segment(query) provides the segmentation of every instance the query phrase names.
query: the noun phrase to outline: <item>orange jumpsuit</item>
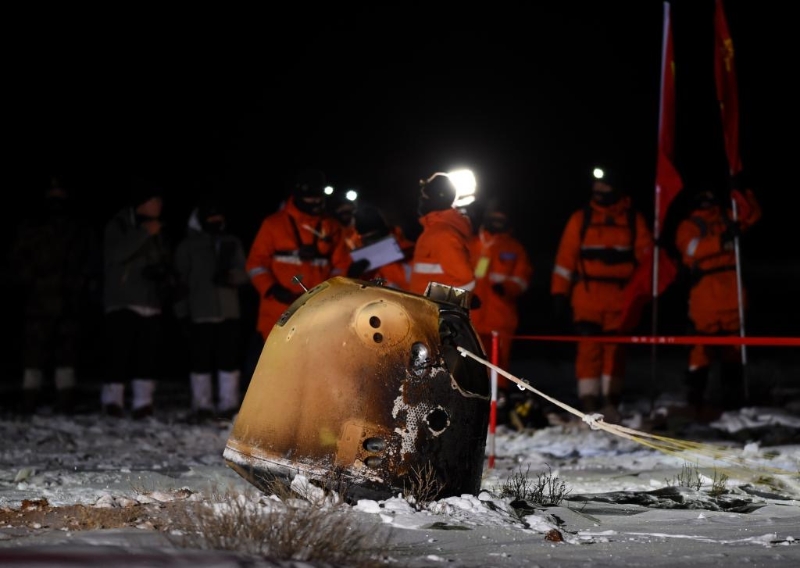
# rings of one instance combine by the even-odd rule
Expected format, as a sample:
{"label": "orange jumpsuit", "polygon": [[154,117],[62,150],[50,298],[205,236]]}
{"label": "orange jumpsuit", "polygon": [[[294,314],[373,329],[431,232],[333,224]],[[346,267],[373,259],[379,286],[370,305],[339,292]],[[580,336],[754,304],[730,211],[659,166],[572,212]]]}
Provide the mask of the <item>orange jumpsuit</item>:
{"label": "orange jumpsuit", "polygon": [[246,263],[246,269],[254,286],[260,295],[257,329],[265,339],[278,319],[288,306],[271,296],[264,296],[275,282],[299,294],[303,291],[300,285],[292,282],[294,275],[301,275],[303,284],[308,290],[333,276],[344,274],[351,261],[341,236],[341,226],[334,218],[305,214],[294,205],[294,198],[290,197],[283,208],[265,218],[262,222],[249,251]]}
{"label": "orange jumpsuit", "polygon": [[[712,335],[734,335],[740,333],[739,292],[737,283],[735,251],[731,245],[725,246],[720,237],[732,218],[731,210],[724,211],[718,204],[705,209],[695,209],[690,216],[679,224],[676,233],[676,245],[682,256],[682,262],[690,271],[692,285],[689,296],[689,317],[696,333]],[[740,206],[739,228],[744,232],[761,218],[761,207],[748,189],[744,194],[737,192],[733,194]],[[689,353],[689,371],[710,366],[709,346],[695,345]],[[740,346],[720,346],[720,356],[723,361],[736,363],[740,358]]]}
{"label": "orange jumpsuit", "polygon": [[[623,290],[634,271],[635,267],[653,248],[653,237],[644,217],[639,211],[633,212],[633,236],[629,215],[631,207],[630,197],[625,196],[613,205],[603,206],[590,201],[591,218],[582,240],[581,236],[584,220],[584,208],[574,212],[565,226],[557,252],[551,283],[551,294],[570,294],[574,322],[578,324],[584,322],[597,329],[596,334],[614,334],[619,330],[624,302]],[[620,344],[579,341],[577,347],[575,367],[579,397],[596,397],[601,393],[606,397],[620,397],[625,368],[624,351]]]}
{"label": "orange jumpsuit", "polygon": [[[508,232],[492,234],[481,228],[470,242],[470,248],[476,283],[474,293],[481,299],[481,306],[471,311],[471,320],[482,341],[487,354],[491,356],[492,342],[492,331],[498,332],[498,366],[508,371],[513,337],[519,323],[517,304],[520,296],[528,289],[533,272],[533,267],[526,250],[519,241]],[[508,378],[498,375],[498,387],[506,389],[509,385]],[[492,287],[498,284],[503,287],[503,295],[499,294]]]}
{"label": "orange jumpsuit", "polygon": [[470,218],[453,208],[429,212],[420,218],[423,230],[416,242],[414,251],[410,284],[410,292],[423,295],[430,281],[471,291],[474,289],[475,283],[469,248],[469,241],[472,236],[472,227]]}

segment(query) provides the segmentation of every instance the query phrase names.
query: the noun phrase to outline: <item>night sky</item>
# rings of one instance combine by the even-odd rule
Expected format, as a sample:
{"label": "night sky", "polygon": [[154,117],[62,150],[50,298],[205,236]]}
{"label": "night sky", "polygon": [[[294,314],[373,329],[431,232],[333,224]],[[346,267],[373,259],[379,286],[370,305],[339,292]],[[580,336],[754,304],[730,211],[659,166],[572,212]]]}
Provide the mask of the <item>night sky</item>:
{"label": "night sky", "polygon": [[[313,4],[249,11],[228,6],[177,12],[104,12],[32,14],[18,18],[18,39],[5,68],[6,115],[12,123],[5,186],[33,197],[50,171],[61,171],[99,227],[123,202],[126,181],[131,174],[153,174],[167,190],[166,216],[179,236],[195,195],[208,189],[219,190],[228,202],[230,226],[248,246],[262,218],[276,209],[295,170],[308,164],[322,168],[335,186],[358,186],[364,199],[382,206],[392,221],[416,231],[417,182],[422,176],[459,166],[475,170],[480,198],[499,197],[511,208],[518,236],[528,248],[537,270],[524,325],[530,330],[545,326],[544,311],[554,255],[566,217],[588,199],[590,168],[600,160],[612,166],[642,212],[652,221],[663,3],[655,0],[598,2],[541,2],[516,5],[375,3],[358,8],[321,8]],[[741,148],[745,171],[765,210],[763,220],[742,243],[749,283],[773,297],[790,298],[798,282],[800,254],[786,226],[796,223],[786,200],[796,184],[789,149],[796,145],[796,95],[790,86],[798,49],[791,37],[796,34],[785,4],[728,0],[725,5],[735,50],[741,109]],[[677,201],[698,187],[726,188],[726,169],[713,76],[713,0],[676,0],[671,3],[677,76],[677,166],[687,186]],[[756,325],[760,335],[798,332],[798,324],[768,317]]]}

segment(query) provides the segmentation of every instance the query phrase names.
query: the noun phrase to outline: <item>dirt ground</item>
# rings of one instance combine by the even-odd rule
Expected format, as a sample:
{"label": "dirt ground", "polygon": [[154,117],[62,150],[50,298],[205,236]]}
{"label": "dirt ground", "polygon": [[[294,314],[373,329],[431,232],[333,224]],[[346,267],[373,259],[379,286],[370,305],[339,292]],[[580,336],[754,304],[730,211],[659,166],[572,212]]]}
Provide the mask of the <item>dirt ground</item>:
{"label": "dirt ground", "polygon": [[46,499],[29,500],[25,499],[19,508],[0,507],[0,527],[6,530],[18,528],[27,531],[69,531],[74,532],[88,530],[126,528],[135,528],[167,532],[184,527],[192,504],[184,501],[176,501],[155,504],[151,503],[145,504],[133,502],[129,505],[118,507],[102,507],[81,505],[51,506]]}

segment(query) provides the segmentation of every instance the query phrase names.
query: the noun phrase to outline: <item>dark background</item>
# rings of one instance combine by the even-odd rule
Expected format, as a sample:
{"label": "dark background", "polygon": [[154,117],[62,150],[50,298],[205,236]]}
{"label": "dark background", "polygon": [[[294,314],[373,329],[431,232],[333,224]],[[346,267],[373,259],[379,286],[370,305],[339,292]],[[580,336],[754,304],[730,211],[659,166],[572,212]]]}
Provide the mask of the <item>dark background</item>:
{"label": "dark background", "polygon": [[[479,198],[500,197],[510,207],[517,235],[528,249],[535,266],[534,282],[522,305],[522,333],[552,332],[548,290],[555,251],[567,216],[588,200],[590,168],[600,160],[613,166],[636,205],[652,223],[662,34],[663,1],[637,1],[462,4],[376,4],[361,6],[219,7],[175,9],[75,9],[14,14],[7,22],[13,38],[3,67],[7,142],[3,184],[6,189],[6,228],[38,197],[49,172],[60,171],[97,229],[123,204],[130,175],[154,175],[168,192],[165,213],[171,233],[179,239],[196,195],[211,188],[227,199],[230,227],[248,247],[263,217],[274,211],[288,192],[288,182],[300,166],[322,167],[335,187],[355,186],[413,236],[418,229],[415,212],[418,180],[436,171],[468,166],[477,174]],[[798,335],[796,291],[800,274],[800,253],[795,245],[796,94],[792,86],[798,52],[795,25],[784,4],[730,0],[724,3],[734,44],[741,113],[741,149],[745,172],[765,211],[762,220],[742,241],[743,274],[752,299],[745,326],[749,335]],[[702,186],[725,192],[727,171],[713,77],[713,0],[675,0],[671,3],[676,65],[677,113],[676,164],[686,183],[669,218],[681,213],[686,197]],[[660,299],[659,333],[684,333],[686,291],[679,282]],[[648,314],[640,327],[649,334]]]}

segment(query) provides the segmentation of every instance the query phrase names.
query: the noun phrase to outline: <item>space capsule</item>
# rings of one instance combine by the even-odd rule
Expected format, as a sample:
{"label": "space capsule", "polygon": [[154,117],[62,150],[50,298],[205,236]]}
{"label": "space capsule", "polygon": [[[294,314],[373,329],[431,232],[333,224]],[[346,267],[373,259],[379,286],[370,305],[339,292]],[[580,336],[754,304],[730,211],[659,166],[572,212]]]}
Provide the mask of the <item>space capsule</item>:
{"label": "space capsule", "polygon": [[328,486],[336,479],[339,491],[352,503],[361,498],[384,499],[409,491],[423,474],[435,476],[436,498],[479,493],[483,467],[489,417],[490,384],[487,368],[457,352],[459,346],[483,356],[483,346],[469,319],[469,292],[432,282],[423,296],[369,282],[336,276],[307,291],[287,309],[269,333],[222,454],[227,465],[263,492],[272,492],[275,480],[288,483],[299,473],[315,484]]}

